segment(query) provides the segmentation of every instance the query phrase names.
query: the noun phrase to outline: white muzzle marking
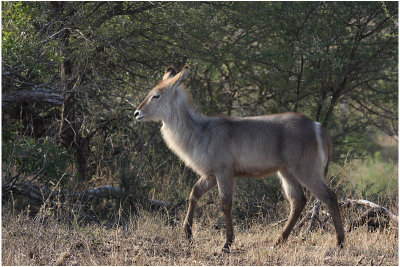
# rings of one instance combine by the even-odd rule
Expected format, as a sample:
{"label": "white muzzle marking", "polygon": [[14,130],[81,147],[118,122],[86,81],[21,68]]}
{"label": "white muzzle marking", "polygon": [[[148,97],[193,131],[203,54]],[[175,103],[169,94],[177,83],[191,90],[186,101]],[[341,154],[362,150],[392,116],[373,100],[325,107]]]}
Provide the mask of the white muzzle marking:
{"label": "white muzzle marking", "polygon": [[136,110],[134,114],[135,118],[138,120],[139,120],[144,117],[143,112],[140,110]]}

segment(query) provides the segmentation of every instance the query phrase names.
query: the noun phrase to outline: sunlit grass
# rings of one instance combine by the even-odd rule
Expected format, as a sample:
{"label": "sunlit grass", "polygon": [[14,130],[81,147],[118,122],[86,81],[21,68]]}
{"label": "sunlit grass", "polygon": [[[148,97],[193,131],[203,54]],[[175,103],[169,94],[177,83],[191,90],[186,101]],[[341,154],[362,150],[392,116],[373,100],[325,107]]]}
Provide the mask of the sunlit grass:
{"label": "sunlit grass", "polygon": [[380,196],[390,199],[396,198],[398,190],[398,166],[392,162],[383,161],[379,152],[376,152],[373,157],[368,158],[364,160],[359,160],[356,162],[356,166],[350,174],[349,184],[356,194],[363,198],[373,201],[379,200]]}
{"label": "sunlit grass", "polygon": [[97,225],[64,224],[50,217],[45,220],[29,218],[26,214],[3,213],[2,234],[2,265],[172,265],[357,265],[398,265],[398,245],[397,228],[390,228],[380,231],[370,232],[366,226],[346,234],[346,246],[339,250],[335,245],[335,237],[333,230],[317,230],[313,232],[304,231],[292,233],[287,243],[281,247],[272,248],[273,241],[283,226],[259,222],[248,225],[240,222],[235,224],[236,237],[231,254],[224,254],[220,252],[224,239],[224,229],[217,229],[212,225],[199,222],[194,224],[194,239],[191,244],[183,236],[180,224],[170,225],[166,216],[159,213],[140,211],[136,216],[132,216],[127,227],[115,225],[110,229]]}

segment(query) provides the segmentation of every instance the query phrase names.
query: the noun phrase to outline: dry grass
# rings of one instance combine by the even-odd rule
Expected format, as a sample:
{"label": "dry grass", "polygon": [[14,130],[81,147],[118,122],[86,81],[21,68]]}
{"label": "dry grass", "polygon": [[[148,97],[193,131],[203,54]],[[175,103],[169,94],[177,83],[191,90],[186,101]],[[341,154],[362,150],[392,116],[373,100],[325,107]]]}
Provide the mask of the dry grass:
{"label": "dry grass", "polygon": [[158,214],[143,211],[138,216],[132,216],[129,226],[110,229],[96,225],[89,225],[81,226],[77,223],[65,224],[58,222],[50,216],[45,219],[33,219],[23,214],[14,214],[10,211],[3,210],[2,233],[2,265],[9,265],[398,265],[398,241],[397,228],[390,228],[382,231],[368,232],[367,227],[362,227],[348,234],[345,247],[341,249],[336,248],[334,237],[330,230],[323,232],[319,230],[312,233],[299,232],[291,235],[287,244],[278,248],[269,248],[282,226],[258,222],[247,225],[235,225],[236,239],[231,254],[222,254],[220,250],[224,240],[224,233],[223,229],[218,230],[206,224],[196,224],[194,231],[195,240],[191,246],[183,237],[180,225],[174,226],[169,225],[166,218]]}

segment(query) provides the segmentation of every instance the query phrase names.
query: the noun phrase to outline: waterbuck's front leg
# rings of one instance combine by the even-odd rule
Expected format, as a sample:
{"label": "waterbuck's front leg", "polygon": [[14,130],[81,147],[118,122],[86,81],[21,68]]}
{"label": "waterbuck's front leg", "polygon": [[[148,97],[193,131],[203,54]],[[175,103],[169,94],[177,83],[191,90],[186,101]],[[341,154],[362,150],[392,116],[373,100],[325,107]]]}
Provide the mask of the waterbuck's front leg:
{"label": "waterbuck's front leg", "polygon": [[196,183],[193,187],[189,197],[189,205],[186,217],[184,223],[184,231],[187,238],[190,239],[192,236],[192,230],[193,218],[196,205],[199,199],[208,191],[213,188],[216,184],[216,178],[213,176],[202,176]]}
{"label": "waterbuck's front leg", "polygon": [[234,188],[234,176],[228,173],[224,172],[217,175],[217,181],[219,193],[220,198],[223,212],[225,216],[226,230],[226,241],[222,250],[222,252],[226,253],[230,253],[230,248],[232,244],[234,239],[234,235],[232,217],[233,190]]}
{"label": "waterbuck's front leg", "polygon": [[292,174],[286,170],[282,170],[277,173],[281,179],[282,185],[287,198],[289,200],[291,207],[290,214],[281,234],[280,234],[278,238],[275,242],[275,246],[281,245],[285,242],[300,216],[303,209],[305,205],[307,200],[304,193],[302,186]]}

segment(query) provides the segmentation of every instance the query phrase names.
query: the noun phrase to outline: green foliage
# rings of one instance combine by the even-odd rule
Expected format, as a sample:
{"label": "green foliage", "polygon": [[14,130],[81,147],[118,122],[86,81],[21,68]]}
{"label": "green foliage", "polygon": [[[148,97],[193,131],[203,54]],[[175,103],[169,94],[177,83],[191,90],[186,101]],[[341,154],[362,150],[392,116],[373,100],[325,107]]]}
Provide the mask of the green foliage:
{"label": "green foliage", "polygon": [[357,134],[348,134],[345,138],[342,144],[342,151],[346,152],[346,155],[342,155],[343,160],[346,156],[351,155],[355,158],[360,158],[365,152],[365,145],[368,141],[368,138],[365,136],[361,136]]}
{"label": "green foliage", "polygon": [[40,6],[32,2],[19,2],[5,2],[3,6],[2,26],[2,61],[3,67],[10,71],[15,71],[14,67],[18,67],[18,72],[23,76],[27,76],[31,78],[31,82],[43,83],[48,81],[49,76],[54,72],[61,61],[62,57],[59,52],[59,47],[56,42],[44,39],[39,32],[42,30],[37,28],[40,23],[45,23],[45,19],[41,14]]}
{"label": "green foliage", "polygon": [[70,167],[74,162],[68,150],[55,144],[47,138],[43,140],[37,140],[21,135],[22,125],[16,125],[14,129],[3,130],[2,141],[2,165],[3,179],[8,179],[18,174],[20,178],[29,180],[33,179],[53,185],[57,184],[60,180],[59,186],[69,182],[68,181],[73,173]]}

